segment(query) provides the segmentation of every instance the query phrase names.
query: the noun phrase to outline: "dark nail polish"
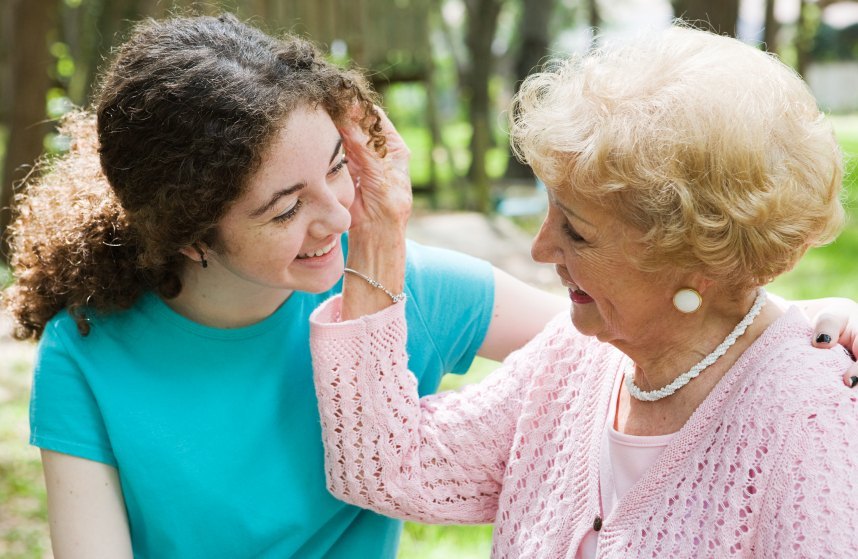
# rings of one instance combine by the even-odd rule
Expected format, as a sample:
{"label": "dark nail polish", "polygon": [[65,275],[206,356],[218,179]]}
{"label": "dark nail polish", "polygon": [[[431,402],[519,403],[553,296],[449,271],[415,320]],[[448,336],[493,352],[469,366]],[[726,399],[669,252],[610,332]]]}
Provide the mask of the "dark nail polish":
{"label": "dark nail polish", "polygon": [[851,376],[850,379],[851,385],[849,386],[854,387],[857,385],[858,385],[858,376]]}
{"label": "dark nail polish", "polygon": [[817,344],[818,343],[830,343],[831,341],[831,337],[827,334],[819,334],[816,339]]}

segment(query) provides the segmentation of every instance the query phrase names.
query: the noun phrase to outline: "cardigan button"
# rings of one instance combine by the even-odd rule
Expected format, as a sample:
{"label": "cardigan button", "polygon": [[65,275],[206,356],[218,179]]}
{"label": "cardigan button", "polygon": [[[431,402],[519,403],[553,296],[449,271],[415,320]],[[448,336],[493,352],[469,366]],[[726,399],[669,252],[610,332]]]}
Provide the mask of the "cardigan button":
{"label": "cardigan button", "polygon": [[597,515],[594,520],[593,525],[593,530],[597,532],[601,530],[602,526],[602,521],[601,517]]}

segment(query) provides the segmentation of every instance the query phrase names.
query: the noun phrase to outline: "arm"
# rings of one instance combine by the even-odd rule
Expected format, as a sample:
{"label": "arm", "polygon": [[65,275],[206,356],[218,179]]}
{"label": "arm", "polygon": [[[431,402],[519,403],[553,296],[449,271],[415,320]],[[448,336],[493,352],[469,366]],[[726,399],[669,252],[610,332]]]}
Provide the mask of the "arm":
{"label": "arm", "polygon": [[568,309],[570,304],[568,298],[557,296],[531,286],[496,268],[494,270],[495,296],[492,320],[485,339],[478,353],[481,357],[501,361],[511,352],[522,347],[540,332],[551,319],[564,309]]}
{"label": "arm", "polygon": [[[494,518],[506,449],[495,434],[484,439],[496,453],[467,452],[456,436],[467,429],[463,422],[475,428],[468,441],[481,444],[480,429],[501,425],[499,419],[487,425],[479,423],[495,410],[509,411],[510,406],[494,405],[473,419],[459,415],[454,403],[447,414],[442,404],[439,415],[419,402],[415,377],[407,370],[405,304],[392,304],[386,293],[353,274],[345,275],[342,295],[322,305],[311,317],[311,347],[313,354],[314,376],[322,426],[328,488],[337,498],[393,516],[432,522],[488,522]],[[356,177],[356,197],[353,205],[347,266],[371,278],[395,294],[403,291],[405,267],[405,223],[410,212],[410,182],[407,169],[408,150],[385,115],[377,110],[389,149],[384,158],[368,148],[366,135],[358,124],[343,127],[341,132],[350,160],[349,169]],[[454,420],[456,428],[436,420],[436,416]]]}
{"label": "arm", "polygon": [[328,486],[331,493],[342,500],[395,517],[433,523],[482,523],[494,520],[506,462],[513,440],[527,379],[526,365],[535,361],[535,355],[524,350],[512,356],[485,381],[457,393],[449,392],[419,399],[415,377],[407,370],[405,306],[395,304],[376,314],[348,322],[336,323],[341,299],[335,297],[316,310],[311,319],[311,347],[323,435]]}
{"label": "arm", "polygon": [[48,510],[53,551],[57,559],[114,559],[133,558],[131,543],[125,507],[116,469],[108,465],[42,449],[42,458],[48,497]]}

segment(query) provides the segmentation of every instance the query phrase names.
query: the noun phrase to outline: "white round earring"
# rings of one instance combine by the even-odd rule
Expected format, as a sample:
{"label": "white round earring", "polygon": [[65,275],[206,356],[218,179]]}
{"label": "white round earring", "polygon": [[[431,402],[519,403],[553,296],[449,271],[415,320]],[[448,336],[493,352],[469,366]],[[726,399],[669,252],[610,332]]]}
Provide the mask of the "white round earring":
{"label": "white round earring", "polygon": [[689,288],[678,289],[673,298],[673,304],[680,312],[688,314],[696,312],[702,306],[702,297],[696,290]]}

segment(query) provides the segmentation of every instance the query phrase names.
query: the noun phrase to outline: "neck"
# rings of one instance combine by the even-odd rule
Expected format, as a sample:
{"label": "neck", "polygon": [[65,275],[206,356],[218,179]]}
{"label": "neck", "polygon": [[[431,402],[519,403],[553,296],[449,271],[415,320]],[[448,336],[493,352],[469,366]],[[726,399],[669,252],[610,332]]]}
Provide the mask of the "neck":
{"label": "neck", "polygon": [[[773,303],[767,303],[755,320],[746,331],[724,355],[697,377],[672,395],[653,402],[643,401],[632,398],[623,383],[621,387],[614,427],[624,433],[638,435],[660,435],[674,433],[681,428],[741,356],[766,329],[784,313]],[[684,317],[694,318],[693,325],[684,325],[677,329],[677,334],[666,341],[658,343],[657,350],[628,353],[635,361],[635,384],[646,390],[661,388],[693,366],[719,344],[743,317],[750,307],[755,294],[741,297],[741,304],[730,310],[726,306],[722,312],[715,312],[711,309],[701,317]]]}
{"label": "neck", "polygon": [[[694,366],[721,344],[748,312],[757,296],[757,291],[751,291],[731,300],[724,294],[714,294],[710,298],[712,302],[693,315],[679,317],[670,326],[650,328],[660,334],[658,340],[648,340],[646,344],[639,347],[629,347],[627,353],[636,363],[634,377],[637,387],[646,391],[663,388]],[[727,352],[701,373],[701,377],[717,380],[723,375],[747,347],[757,338],[774,318],[762,311],[745,332]],[[692,384],[703,385],[696,379],[678,391],[695,392],[689,389]]]}
{"label": "neck", "polygon": [[216,265],[211,264],[205,269],[193,264],[186,265],[180,276],[183,288],[177,297],[165,301],[174,311],[200,324],[218,328],[237,328],[254,324],[266,318],[276,311],[293,292],[289,290],[278,290],[256,285],[251,286]]}

